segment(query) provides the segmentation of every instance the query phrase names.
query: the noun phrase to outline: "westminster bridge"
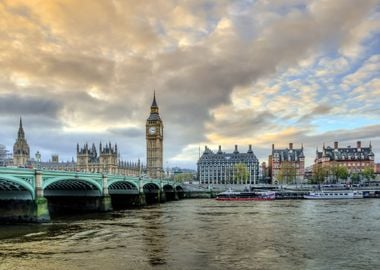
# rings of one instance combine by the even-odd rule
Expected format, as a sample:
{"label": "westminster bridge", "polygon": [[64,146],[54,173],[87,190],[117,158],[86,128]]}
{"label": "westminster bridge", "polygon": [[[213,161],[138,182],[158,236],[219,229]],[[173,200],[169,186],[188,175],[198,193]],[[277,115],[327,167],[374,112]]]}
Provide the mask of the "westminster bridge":
{"label": "westminster bridge", "polygon": [[186,195],[183,188],[180,183],[169,180],[144,178],[119,175],[107,175],[107,174],[41,170],[4,167],[0,169],[0,220],[13,221],[31,221],[40,222],[49,221],[51,216],[57,212],[86,211],[110,211],[113,209],[120,209],[133,206],[143,206],[147,204],[158,203],[173,200],[178,200]]}

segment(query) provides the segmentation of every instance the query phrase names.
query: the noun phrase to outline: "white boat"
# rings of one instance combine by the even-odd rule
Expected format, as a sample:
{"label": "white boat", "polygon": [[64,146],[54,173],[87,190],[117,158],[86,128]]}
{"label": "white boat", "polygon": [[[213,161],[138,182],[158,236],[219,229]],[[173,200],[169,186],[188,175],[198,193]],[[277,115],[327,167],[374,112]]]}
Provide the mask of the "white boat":
{"label": "white boat", "polygon": [[309,194],[305,195],[304,196],[305,199],[319,199],[323,200],[330,199],[359,199],[363,198],[363,192],[361,191],[321,191],[319,192],[310,192]]}
{"label": "white boat", "polygon": [[270,200],[274,200],[275,198],[275,192],[271,191],[255,192],[243,191],[245,192],[235,192],[230,189],[226,191],[218,194],[217,195],[216,200],[223,201],[255,201]]}

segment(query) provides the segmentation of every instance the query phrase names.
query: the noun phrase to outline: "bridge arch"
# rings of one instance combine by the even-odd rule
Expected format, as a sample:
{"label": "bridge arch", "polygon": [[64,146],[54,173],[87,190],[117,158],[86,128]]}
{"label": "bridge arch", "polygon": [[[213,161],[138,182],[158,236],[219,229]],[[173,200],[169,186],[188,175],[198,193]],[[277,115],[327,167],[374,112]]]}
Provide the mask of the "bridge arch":
{"label": "bridge arch", "polygon": [[165,184],[163,187],[164,190],[167,191],[174,191],[174,189],[173,185],[169,184]]}
{"label": "bridge arch", "polygon": [[35,194],[34,187],[26,181],[22,179],[12,176],[6,176],[2,175],[1,177],[0,175],[0,191],[2,194],[1,198],[6,198],[13,199],[11,198],[20,199],[27,199],[31,200],[35,198]]}
{"label": "bridge arch", "polygon": [[177,192],[178,199],[183,199],[185,194],[184,195],[184,190],[181,185],[176,185],[175,188]]}
{"label": "bridge arch", "polygon": [[[43,188],[45,196],[88,196],[102,196],[102,186],[96,181],[90,178],[61,176],[63,177],[57,177],[48,179],[43,182]],[[53,191],[60,191],[58,193]]]}
{"label": "bridge arch", "polygon": [[111,195],[112,207],[116,210],[121,209],[125,209],[138,206],[140,205],[139,188],[138,184],[132,181],[129,181],[125,179],[113,179],[110,181],[108,181],[108,190],[110,197]]}
{"label": "bridge arch", "polygon": [[139,194],[138,185],[132,182],[124,180],[118,180],[110,182],[108,184],[109,195],[123,194]]}
{"label": "bridge arch", "polygon": [[52,216],[64,213],[77,213],[98,211],[102,206],[101,202],[102,202],[103,189],[100,183],[93,179],[84,177],[66,176],[60,176],[58,177],[51,178],[43,180],[43,186],[44,196],[47,200],[50,214]]}
{"label": "bridge arch", "polygon": [[159,185],[153,182],[148,182],[143,185],[143,189],[147,194],[147,192],[151,193],[152,192],[156,192],[160,190],[160,189]]}
{"label": "bridge arch", "polygon": [[176,192],[174,186],[168,183],[163,186],[163,191],[165,194],[165,199],[168,201],[172,201],[177,199],[176,194]]}
{"label": "bridge arch", "polygon": [[146,202],[147,204],[158,203],[160,202],[160,189],[159,185],[153,182],[148,182],[143,185],[143,190],[145,197]]}

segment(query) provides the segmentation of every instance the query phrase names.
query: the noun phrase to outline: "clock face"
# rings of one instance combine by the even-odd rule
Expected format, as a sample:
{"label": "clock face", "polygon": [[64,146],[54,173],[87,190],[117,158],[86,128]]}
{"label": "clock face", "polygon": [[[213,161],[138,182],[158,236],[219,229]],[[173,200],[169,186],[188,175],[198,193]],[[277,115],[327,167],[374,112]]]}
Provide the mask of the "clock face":
{"label": "clock face", "polygon": [[156,129],[155,127],[154,127],[150,127],[149,130],[149,134],[153,135],[154,133],[155,135]]}

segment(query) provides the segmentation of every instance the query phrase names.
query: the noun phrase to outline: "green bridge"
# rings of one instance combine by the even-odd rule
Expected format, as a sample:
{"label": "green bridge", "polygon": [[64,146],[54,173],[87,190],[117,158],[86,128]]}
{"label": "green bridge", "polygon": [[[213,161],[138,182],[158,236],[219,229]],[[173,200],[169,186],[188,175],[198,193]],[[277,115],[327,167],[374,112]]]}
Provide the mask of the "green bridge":
{"label": "green bridge", "polygon": [[178,200],[184,196],[183,186],[179,183],[169,180],[143,178],[119,175],[114,175],[61,171],[53,171],[3,167],[0,170],[0,220],[7,220],[43,222],[50,220],[50,216],[55,213],[57,209],[69,212],[74,210],[87,211],[108,211],[115,209],[131,206],[142,206],[147,204],[164,202],[170,200]]}

